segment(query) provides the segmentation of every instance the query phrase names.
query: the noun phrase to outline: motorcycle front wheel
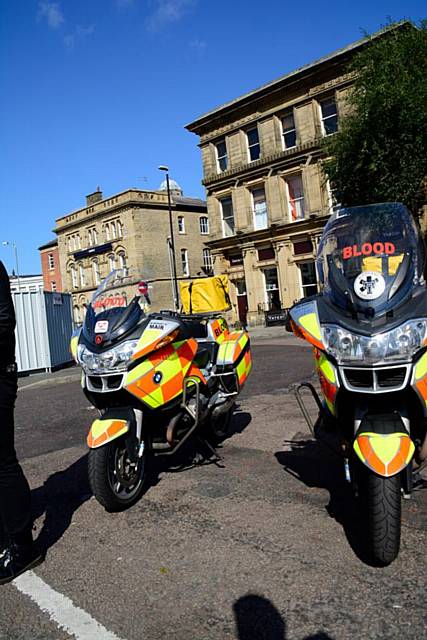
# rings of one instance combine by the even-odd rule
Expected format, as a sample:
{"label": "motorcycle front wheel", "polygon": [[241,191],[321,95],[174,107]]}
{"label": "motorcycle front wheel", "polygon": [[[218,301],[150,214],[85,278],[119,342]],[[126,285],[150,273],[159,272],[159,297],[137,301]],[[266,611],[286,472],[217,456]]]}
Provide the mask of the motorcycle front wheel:
{"label": "motorcycle front wheel", "polygon": [[110,442],[99,448],[90,450],[88,461],[88,474],[90,487],[95,498],[107,511],[112,512],[125,510],[138,501],[144,491],[148,472],[146,450],[136,462],[132,462],[129,458],[124,437]]}
{"label": "motorcycle front wheel", "polygon": [[375,562],[384,566],[390,564],[398,555],[400,544],[401,522],[401,480],[399,474],[386,478],[367,470],[366,485],[366,501],[368,513],[368,520],[369,540],[372,557]]}

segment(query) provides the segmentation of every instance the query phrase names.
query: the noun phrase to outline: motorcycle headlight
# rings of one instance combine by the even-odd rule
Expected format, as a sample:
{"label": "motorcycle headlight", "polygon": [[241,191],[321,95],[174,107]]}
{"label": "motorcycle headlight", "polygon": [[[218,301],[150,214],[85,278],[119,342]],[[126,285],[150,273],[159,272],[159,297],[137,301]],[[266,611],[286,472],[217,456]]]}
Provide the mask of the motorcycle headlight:
{"label": "motorcycle headlight", "polygon": [[336,325],[322,325],[322,331],[323,339],[327,352],[334,356],[339,364],[353,362],[371,364],[378,364],[384,361],[395,361],[410,360],[415,353],[423,347],[427,331],[427,320],[421,319],[409,321],[390,331],[369,336],[352,333]]}
{"label": "motorcycle headlight", "polygon": [[123,343],[107,351],[97,354],[92,352],[84,345],[78,345],[77,358],[83,369],[91,373],[104,373],[108,371],[124,369],[126,364],[130,359],[136,347],[138,340],[131,340]]}

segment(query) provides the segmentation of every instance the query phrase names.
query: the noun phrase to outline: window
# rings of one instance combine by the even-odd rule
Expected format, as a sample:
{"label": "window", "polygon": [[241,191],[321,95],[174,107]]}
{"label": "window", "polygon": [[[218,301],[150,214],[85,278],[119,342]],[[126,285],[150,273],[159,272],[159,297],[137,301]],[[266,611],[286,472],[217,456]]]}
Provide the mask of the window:
{"label": "window", "polygon": [[72,287],[74,288],[78,288],[77,277],[77,270],[75,265],[71,265],[70,269],[72,282]]}
{"label": "window", "polygon": [[278,280],[278,276],[276,266],[271,268],[265,269],[263,270],[265,282],[265,291],[266,303],[269,310],[278,310],[281,308],[281,304],[279,292]]}
{"label": "window", "polygon": [[81,287],[85,287],[86,286],[85,277],[85,273],[84,269],[83,264],[80,263],[79,266],[79,271],[80,283]]}
{"label": "window", "polygon": [[97,233],[95,228],[91,228],[93,229],[89,229],[88,233],[89,243],[90,246],[93,246],[97,244]]}
{"label": "window", "polygon": [[235,226],[233,206],[231,197],[227,197],[220,200],[222,218],[223,232],[223,236],[227,237],[235,235]]}
{"label": "window", "polygon": [[248,152],[250,161],[256,160],[260,158],[260,147],[258,129],[256,126],[255,128],[251,129],[246,132],[248,147]]}
{"label": "window", "polygon": [[115,270],[116,265],[115,262],[115,256],[112,254],[111,254],[108,259],[109,259],[109,270],[110,272],[114,270]]}
{"label": "window", "polygon": [[117,226],[117,237],[122,237],[123,233],[123,228],[121,222],[118,220],[116,224]]}
{"label": "window", "polygon": [[301,276],[301,282],[303,297],[306,297],[317,294],[317,284],[315,266],[314,260],[309,262],[303,263],[299,265]]}
{"label": "window", "polygon": [[254,230],[264,229],[268,227],[268,221],[266,199],[265,192],[265,188],[260,188],[252,191],[253,208]]}
{"label": "window", "polygon": [[209,234],[209,221],[207,216],[201,216],[199,220],[200,233],[206,235],[204,234]]}
{"label": "window", "polygon": [[294,221],[304,219],[305,215],[304,206],[304,192],[303,190],[302,175],[287,178],[286,182],[288,195],[288,203],[291,220]]}
{"label": "window", "polygon": [[319,102],[321,114],[322,127],[323,135],[327,136],[335,133],[338,129],[338,116],[336,103],[334,97],[331,97]]}
{"label": "window", "polygon": [[283,145],[285,149],[288,149],[296,146],[296,130],[293,112],[288,113],[282,119]]}
{"label": "window", "polygon": [[52,281],[51,284],[51,290],[52,292],[56,292],[57,288],[56,286],[56,282]]}
{"label": "window", "polygon": [[188,276],[190,274],[189,273],[188,253],[187,249],[181,249],[181,253],[182,271],[184,276]]}
{"label": "window", "polygon": [[55,267],[55,263],[53,254],[48,254],[48,264],[49,270],[53,270]]}
{"label": "window", "polygon": [[112,239],[116,239],[116,226],[114,222],[111,222],[110,229],[111,227],[111,233]]}
{"label": "window", "polygon": [[275,258],[275,252],[273,247],[267,247],[265,248],[259,249],[257,253],[258,255],[258,260],[261,261],[270,260],[274,260]]}
{"label": "window", "polygon": [[213,262],[211,254],[209,249],[203,249],[203,268],[206,274],[210,275],[213,271]]}
{"label": "window", "polygon": [[95,285],[98,285],[100,282],[100,275],[98,262],[95,259],[92,263],[93,281]]}
{"label": "window", "polygon": [[68,236],[67,241],[68,251],[71,252],[72,250],[72,240],[71,236]]}
{"label": "window", "polygon": [[110,228],[109,224],[106,224],[105,227],[105,232],[106,240],[109,241],[110,239]]}
{"label": "window", "polygon": [[294,255],[300,255],[310,253],[314,252],[313,251],[313,246],[311,240],[301,240],[303,241],[298,241],[293,243],[293,249]]}
{"label": "window", "polygon": [[184,234],[185,232],[185,221],[183,216],[178,216],[178,231],[180,234]]}
{"label": "window", "polygon": [[228,160],[226,144],[225,140],[222,140],[215,145],[216,149],[217,163],[217,168],[218,172],[222,172],[226,170],[228,166]]}
{"label": "window", "polygon": [[126,268],[126,257],[124,252],[123,251],[118,253],[119,263],[119,267],[122,269]]}
{"label": "window", "polygon": [[77,239],[77,248],[80,249],[81,249],[81,241],[80,234],[77,234],[76,241]]}

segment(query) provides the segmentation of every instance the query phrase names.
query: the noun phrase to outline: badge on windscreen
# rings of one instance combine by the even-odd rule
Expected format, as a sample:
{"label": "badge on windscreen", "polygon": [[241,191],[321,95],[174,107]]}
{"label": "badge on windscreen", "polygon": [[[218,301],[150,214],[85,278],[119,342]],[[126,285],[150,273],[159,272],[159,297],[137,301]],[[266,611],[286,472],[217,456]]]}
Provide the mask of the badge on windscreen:
{"label": "badge on windscreen", "polygon": [[99,333],[102,334],[107,332],[109,327],[109,322],[104,320],[99,320],[101,321],[97,321],[95,327],[95,333]]}
{"label": "badge on windscreen", "polygon": [[372,271],[365,271],[357,276],[354,282],[354,291],[358,297],[364,300],[374,300],[380,297],[384,293],[386,285],[384,277],[380,273]]}

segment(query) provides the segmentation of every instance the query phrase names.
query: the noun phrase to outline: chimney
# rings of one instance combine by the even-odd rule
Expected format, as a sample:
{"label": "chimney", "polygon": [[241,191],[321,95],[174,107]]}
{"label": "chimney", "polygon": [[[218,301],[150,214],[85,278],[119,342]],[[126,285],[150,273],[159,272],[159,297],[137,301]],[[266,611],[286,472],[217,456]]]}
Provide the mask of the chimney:
{"label": "chimney", "polygon": [[101,191],[99,186],[98,186],[96,191],[86,196],[86,206],[90,206],[102,200],[103,196],[102,191]]}

